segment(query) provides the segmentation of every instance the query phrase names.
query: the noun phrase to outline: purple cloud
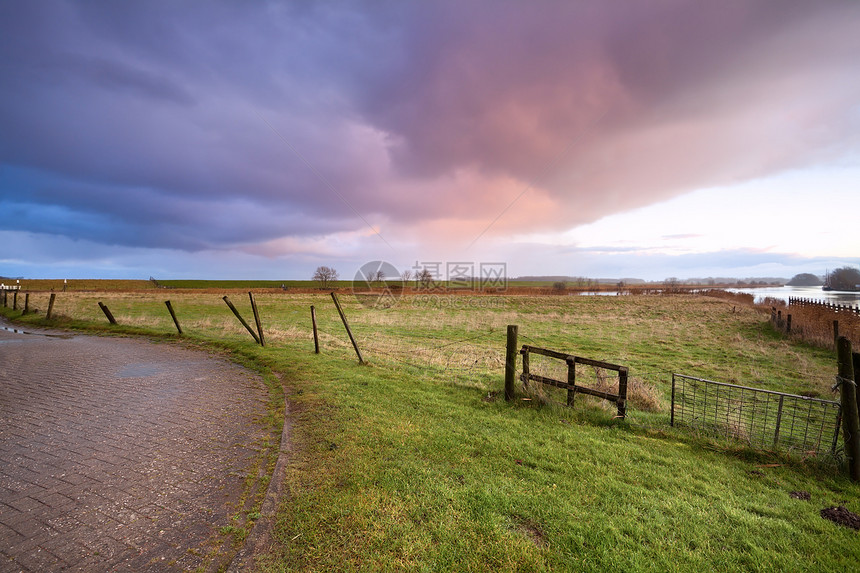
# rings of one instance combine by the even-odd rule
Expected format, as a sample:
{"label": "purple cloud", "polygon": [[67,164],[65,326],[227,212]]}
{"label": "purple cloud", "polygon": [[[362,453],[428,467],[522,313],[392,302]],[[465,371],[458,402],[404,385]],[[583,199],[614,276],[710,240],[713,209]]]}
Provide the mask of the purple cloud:
{"label": "purple cloud", "polygon": [[860,146],[858,35],[860,4],[781,1],[744,2],[560,2],[308,3],[238,4],[230,2],[57,2],[0,5],[0,225],[4,228],[117,244],[190,250],[229,248],[284,238],[311,238],[383,224],[391,241],[423,226],[449,230],[445,237],[467,243],[527,188],[525,199],[490,228],[492,232],[567,228],[705,186],[725,184],[854,156]]}

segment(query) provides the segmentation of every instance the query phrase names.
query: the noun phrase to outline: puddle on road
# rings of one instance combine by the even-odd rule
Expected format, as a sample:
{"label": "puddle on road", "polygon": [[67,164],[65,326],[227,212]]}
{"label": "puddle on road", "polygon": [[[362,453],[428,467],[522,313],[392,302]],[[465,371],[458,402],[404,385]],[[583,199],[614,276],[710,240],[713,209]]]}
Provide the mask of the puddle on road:
{"label": "puddle on road", "polygon": [[26,331],[16,328],[5,326],[0,326],[0,330],[12,333],[19,334],[27,335],[42,336],[51,338],[70,339],[74,338],[74,334],[60,334],[54,333],[34,332],[30,332]]}
{"label": "puddle on road", "polygon": [[128,364],[122,367],[118,374],[118,377],[123,378],[146,378],[156,376],[165,370],[160,365],[153,363],[136,363],[134,364]]}

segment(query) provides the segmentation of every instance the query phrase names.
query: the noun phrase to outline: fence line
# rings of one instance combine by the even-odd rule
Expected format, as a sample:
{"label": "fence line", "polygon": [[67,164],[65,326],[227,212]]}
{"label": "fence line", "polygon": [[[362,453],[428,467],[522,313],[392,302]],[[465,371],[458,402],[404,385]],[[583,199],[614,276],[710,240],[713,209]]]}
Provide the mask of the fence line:
{"label": "fence line", "polygon": [[843,304],[830,303],[826,301],[794,297],[789,297],[788,302],[788,306],[805,307],[814,307],[824,309],[836,314],[851,314],[860,316],[860,306],[855,306]]}
{"label": "fence line", "polygon": [[[829,442],[829,452],[834,453],[837,444],[841,410],[836,402],[714,382],[664,371],[651,370],[637,373],[638,378],[659,376],[666,381],[672,375],[672,422],[710,430],[729,437],[744,439],[755,447],[785,447],[805,451],[823,452]],[[498,346],[503,332],[484,323],[481,331],[472,333],[457,340],[448,339],[444,336],[421,336],[407,329],[395,336],[404,346],[387,347],[386,341],[364,334],[370,339],[367,348],[370,356],[378,356],[390,364],[428,370],[437,374],[460,373],[471,383],[496,374],[505,363],[504,354]],[[575,370],[566,377],[564,372],[542,374],[523,372],[522,382],[533,380],[569,391],[570,395],[576,392],[593,395],[616,402],[621,418],[626,414],[627,368],[526,345],[523,357],[532,352],[561,360],[567,373],[578,364],[594,367],[598,385],[594,389],[582,385],[584,378],[580,371],[578,385]],[[790,304],[800,306],[813,304],[818,307],[831,308],[837,307],[843,312],[860,312],[852,307],[802,299],[791,299]],[[607,368],[618,371],[618,395],[606,391],[614,380],[605,386],[602,371]],[[537,340],[524,334],[523,338],[531,342]],[[330,336],[341,339],[333,330]],[[621,367],[625,371],[622,384]],[[677,389],[677,381],[684,381]]]}
{"label": "fence line", "polygon": [[771,322],[774,328],[788,335],[825,347],[835,348],[836,341],[840,335],[845,335],[856,344],[860,344],[860,307],[843,304],[837,304],[824,301],[804,298],[790,297],[785,312],[775,306],[771,307]]}

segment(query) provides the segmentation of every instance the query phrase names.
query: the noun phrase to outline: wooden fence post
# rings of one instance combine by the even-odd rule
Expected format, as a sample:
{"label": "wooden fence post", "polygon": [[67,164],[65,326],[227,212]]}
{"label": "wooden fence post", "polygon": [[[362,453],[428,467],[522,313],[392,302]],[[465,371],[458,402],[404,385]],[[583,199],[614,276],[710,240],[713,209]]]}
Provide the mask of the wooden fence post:
{"label": "wooden fence post", "polygon": [[29,294],[31,293],[26,293],[25,296],[25,300],[24,305],[23,314],[28,314],[29,312]]}
{"label": "wooden fence post", "polygon": [[505,367],[505,400],[510,401],[514,398],[517,363],[516,357],[517,351],[518,325],[507,325],[507,332],[506,362]]}
{"label": "wooden fence post", "polygon": [[18,292],[16,289],[14,292],[13,290],[13,310],[17,310],[17,306]]}
{"label": "wooden fence post", "polygon": [[117,324],[117,322],[110,311],[106,305],[105,305],[100,301],[97,303],[109,321],[110,324],[115,325]]}
{"label": "wooden fence post", "polygon": [[786,323],[786,332],[787,334],[791,334],[792,326],[792,316],[791,314],[787,314]]}
{"label": "wooden fence post", "polygon": [[258,336],[243,318],[233,304],[226,295],[222,298],[240,322],[246,329],[251,335],[258,344],[260,342]]}
{"label": "wooden fence post", "polygon": [[574,407],[575,395],[575,380],[576,382],[575,360],[573,357],[569,357],[566,361],[568,367],[567,380],[568,385],[570,386],[567,391],[567,407]]}
{"label": "wooden fence post", "polygon": [[49,301],[48,308],[46,314],[46,320],[50,320],[52,312],[56,297],[56,293],[51,293]]}
{"label": "wooden fence post", "polygon": [[261,320],[253,293],[249,291],[248,292],[253,313],[257,329],[259,336],[259,342],[261,346],[265,346],[264,334],[262,329]]}
{"label": "wooden fence post", "polygon": [[860,353],[856,352],[852,353],[853,370],[855,385],[855,390],[856,398],[858,406],[858,419],[860,419],[860,392],[857,392],[856,388],[858,383],[860,383]]}
{"label": "wooden fence post", "polygon": [[617,406],[617,416],[623,419],[626,417],[627,388],[628,384],[628,368],[622,367],[619,371],[619,386]]}
{"label": "wooden fence post", "polygon": [[838,320],[833,320],[833,328],[834,342],[835,346],[838,342],[839,336],[839,324]]}
{"label": "wooden fence post", "polygon": [[315,311],[315,308],[312,304],[310,308],[311,314],[312,324],[315,350],[315,354],[320,354],[318,333]]}
{"label": "wooden fence post", "polygon": [[670,426],[674,428],[675,406],[676,382],[676,376],[674,372],[672,374],[671,401],[670,412]]}
{"label": "wooden fence post", "polygon": [[838,364],[838,380],[840,389],[843,420],[843,433],[845,445],[845,455],[851,481],[860,481],[860,420],[858,416],[858,408],[855,377],[850,339],[841,336],[837,342]]}
{"label": "wooden fence post", "polygon": [[350,340],[358,357],[360,364],[364,364],[364,362],[358,346],[348,324],[347,319],[340,305],[336,294],[332,290],[331,296],[333,300],[344,325],[347,332]]}
{"label": "wooden fence post", "polygon": [[183,333],[175,313],[170,300],[166,300],[165,303],[168,310],[170,314],[177,329],[179,335],[182,335]]}

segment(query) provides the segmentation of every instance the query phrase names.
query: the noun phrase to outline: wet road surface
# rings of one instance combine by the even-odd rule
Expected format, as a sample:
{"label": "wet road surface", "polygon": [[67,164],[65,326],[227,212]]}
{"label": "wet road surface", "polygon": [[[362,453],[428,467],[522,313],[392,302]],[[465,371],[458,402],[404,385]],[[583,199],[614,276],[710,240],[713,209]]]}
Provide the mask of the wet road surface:
{"label": "wet road surface", "polygon": [[231,557],[230,540],[218,532],[236,512],[247,470],[260,442],[270,434],[256,419],[266,412],[266,390],[259,377],[224,360],[174,345],[127,339],[84,336],[50,336],[19,333],[0,325],[0,357],[0,571],[175,571],[222,566]]}

